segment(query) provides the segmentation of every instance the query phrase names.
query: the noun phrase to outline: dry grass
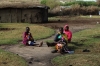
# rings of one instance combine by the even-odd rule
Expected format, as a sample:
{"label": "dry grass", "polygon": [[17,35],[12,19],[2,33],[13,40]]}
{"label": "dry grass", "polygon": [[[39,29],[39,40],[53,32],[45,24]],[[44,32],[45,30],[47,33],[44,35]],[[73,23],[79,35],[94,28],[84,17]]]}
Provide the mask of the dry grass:
{"label": "dry grass", "polygon": [[37,5],[35,4],[40,5],[40,1],[38,0],[0,0],[0,7],[3,6],[1,7],[5,6],[4,7],[11,5],[19,6],[19,5],[23,4],[23,6],[26,5],[35,5],[33,4]]}
{"label": "dry grass", "polygon": [[11,3],[16,2],[29,2],[40,3],[40,0],[0,0],[0,3],[6,2],[4,3],[13,2]]}
{"label": "dry grass", "polygon": [[3,7],[9,7],[7,6],[12,7],[25,6],[31,6],[40,5],[40,1],[38,0],[0,0],[0,5],[1,9]]}

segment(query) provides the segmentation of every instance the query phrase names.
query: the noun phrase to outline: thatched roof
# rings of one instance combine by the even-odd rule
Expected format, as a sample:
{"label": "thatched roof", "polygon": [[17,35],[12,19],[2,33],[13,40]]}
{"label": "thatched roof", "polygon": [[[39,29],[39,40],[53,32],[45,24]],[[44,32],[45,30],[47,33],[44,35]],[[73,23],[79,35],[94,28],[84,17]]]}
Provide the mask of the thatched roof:
{"label": "thatched roof", "polygon": [[25,3],[27,2],[14,2],[16,3],[12,2],[14,3],[8,2],[4,2],[6,3],[0,3],[0,8],[42,8],[49,9],[49,7],[44,5],[31,3],[29,2]]}

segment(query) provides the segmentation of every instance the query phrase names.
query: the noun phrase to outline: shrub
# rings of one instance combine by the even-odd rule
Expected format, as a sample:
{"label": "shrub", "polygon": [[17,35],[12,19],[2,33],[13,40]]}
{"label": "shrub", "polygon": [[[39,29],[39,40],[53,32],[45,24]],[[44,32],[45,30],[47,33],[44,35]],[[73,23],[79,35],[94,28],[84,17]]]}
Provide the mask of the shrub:
{"label": "shrub", "polygon": [[50,10],[59,5],[60,5],[60,2],[59,2],[55,0],[42,0],[41,3],[42,4],[43,4],[50,7]]}
{"label": "shrub", "polygon": [[99,10],[98,7],[94,6],[90,6],[86,7],[86,10],[87,14],[92,14],[93,15],[97,14]]}
{"label": "shrub", "polygon": [[46,4],[47,0],[41,0],[41,4],[47,5]]}
{"label": "shrub", "polygon": [[73,15],[91,15],[89,14],[94,15],[98,15],[100,13],[98,13],[100,10],[100,8],[97,6],[86,6],[88,7],[85,6],[81,7],[80,5],[76,4],[69,7],[65,7],[64,10],[63,8],[61,12],[59,7],[57,8],[53,8],[55,9],[51,12],[48,12],[55,16],[57,15],[58,16]]}
{"label": "shrub", "polygon": [[74,1],[76,2],[71,2],[67,3],[67,1],[64,5],[64,6],[68,6],[77,4],[81,6],[81,7],[84,6],[97,6],[97,3],[92,1],[84,2],[86,1]]}
{"label": "shrub", "polygon": [[100,8],[100,0],[97,0],[97,4]]}

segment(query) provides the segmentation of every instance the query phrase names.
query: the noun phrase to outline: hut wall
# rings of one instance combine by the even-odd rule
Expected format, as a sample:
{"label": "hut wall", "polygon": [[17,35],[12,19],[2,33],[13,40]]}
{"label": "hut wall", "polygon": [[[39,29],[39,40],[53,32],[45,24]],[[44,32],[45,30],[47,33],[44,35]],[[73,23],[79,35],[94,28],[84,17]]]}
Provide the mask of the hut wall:
{"label": "hut wall", "polygon": [[48,21],[48,10],[46,9],[45,8],[43,13],[44,13],[43,17],[44,15],[43,21],[46,22]]}
{"label": "hut wall", "polygon": [[17,9],[11,9],[11,14],[10,12],[11,16],[11,22],[17,22]]}
{"label": "hut wall", "polygon": [[39,9],[34,9],[33,11],[32,9],[31,16],[31,23],[35,23],[42,22],[42,18],[43,16],[41,14],[41,10]]}
{"label": "hut wall", "polygon": [[22,10],[21,9],[17,9],[17,22],[20,23],[22,19]]}
{"label": "hut wall", "polygon": [[6,22],[11,22],[11,18],[10,11],[11,13],[10,9],[0,9],[0,21],[1,23]]}
{"label": "hut wall", "polygon": [[22,9],[22,17],[21,22],[31,22],[31,10],[29,9]]}
{"label": "hut wall", "polygon": [[47,13],[48,13],[46,9],[40,8],[28,8],[24,9],[18,8],[6,8],[4,9],[0,9],[0,23],[5,22],[3,23],[8,22],[12,22],[10,23],[19,22],[17,23],[21,22],[25,23],[26,22],[33,23],[37,23],[44,22],[48,21],[48,18]]}

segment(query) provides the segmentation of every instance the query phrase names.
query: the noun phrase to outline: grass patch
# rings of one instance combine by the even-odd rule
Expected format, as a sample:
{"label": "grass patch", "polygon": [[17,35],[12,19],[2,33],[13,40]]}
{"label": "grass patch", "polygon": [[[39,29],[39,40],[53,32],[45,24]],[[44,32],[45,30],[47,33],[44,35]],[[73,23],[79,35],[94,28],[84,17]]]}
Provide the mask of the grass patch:
{"label": "grass patch", "polygon": [[91,45],[99,42],[100,38],[98,38],[100,34],[99,35],[100,31],[99,29],[100,29],[99,25],[98,27],[94,28],[81,31],[73,34],[73,38],[72,41],[76,41],[73,43],[77,42],[77,44],[81,44],[82,45],[83,44],[85,46]]}
{"label": "grass patch", "polygon": [[0,29],[1,28],[11,28],[9,29],[14,28],[14,30],[1,30],[0,33],[0,44],[14,44],[18,43],[18,41],[22,40],[22,36],[24,32],[25,31],[27,26],[31,27],[30,28],[30,31],[32,34],[35,40],[36,40],[48,37],[54,34],[54,30],[46,27],[40,26],[35,24],[21,23],[0,23],[0,27],[1,25]]}
{"label": "grass patch", "polygon": [[[100,54],[96,55],[98,54],[72,54],[74,55],[70,54],[72,55],[67,55],[63,56],[63,55],[59,57],[54,58],[54,59],[51,61],[57,65],[54,66],[99,66],[100,64],[100,59],[99,61]],[[56,61],[55,62],[55,60],[56,60]]]}
{"label": "grass patch", "polygon": [[88,15],[86,16],[81,16],[79,17],[86,18],[100,18],[100,16],[98,15],[90,15],[92,16]]}
{"label": "grass patch", "polygon": [[27,66],[26,62],[23,58],[18,56],[18,55],[11,53],[8,52],[0,49],[0,66]]}
{"label": "grass patch", "polygon": [[[69,48],[70,50],[74,50],[76,52],[73,54],[67,54],[53,58],[51,62],[56,66],[99,66],[100,64],[100,58],[99,60],[100,54],[100,25],[97,26],[97,27],[90,29],[88,29],[74,33],[73,36],[72,41],[73,42],[69,43]],[[91,51],[89,52],[83,52],[84,49],[87,49]]]}

